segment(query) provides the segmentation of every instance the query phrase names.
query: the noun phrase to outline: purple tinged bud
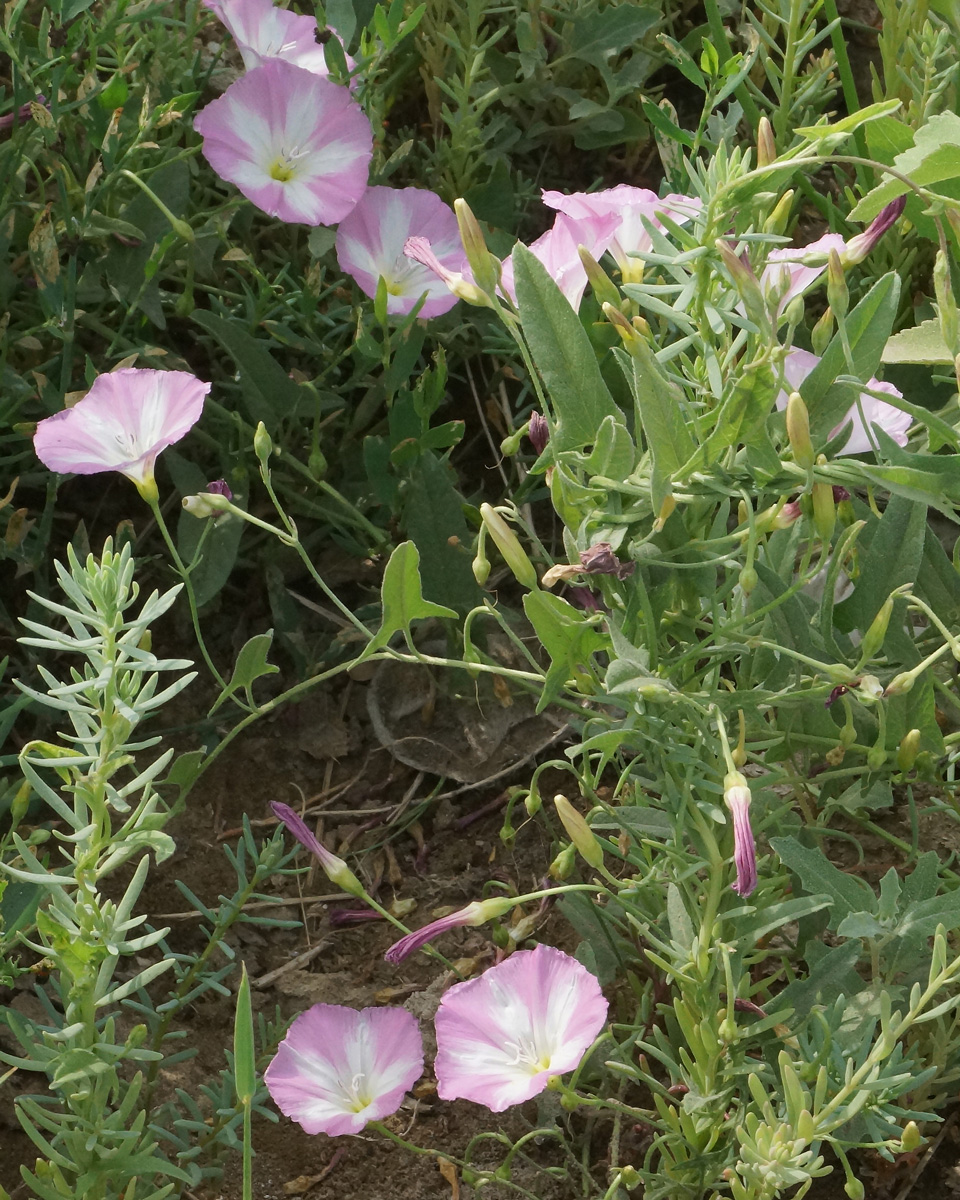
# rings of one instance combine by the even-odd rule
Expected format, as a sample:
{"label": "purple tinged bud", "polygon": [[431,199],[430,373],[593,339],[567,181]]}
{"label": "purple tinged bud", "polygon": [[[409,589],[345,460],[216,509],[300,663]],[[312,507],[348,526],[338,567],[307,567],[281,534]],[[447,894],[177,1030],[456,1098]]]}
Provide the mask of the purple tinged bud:
{"label": "purple tinged bud", "polygon": [[724,779],[724,801],[732,816],[734,831],[734,859],[738,876],[732,888],[742,897],[749,896],[756,888],[758,880],[755,845],[749,814],[751,795],[746,778],[740,772],[731,772]]}
{"label": "purple tinged bud", "polygon": [[864,260],[880,239],[900,217],[904,210],[906,202],[906,195],[897,198],[884,207],[863,233],[857,235],[846,243],[842,256],[844,266],[854,265]]}
{"label": "purple tinged bud", "polygon": [[384,957],[387,962],[395,965],[402,961],[412,953],[448,930],[459,927],[477,927],[510,911],[515,906],[516,900],[511,897],[501,897],[479,902],[472,902],[465,907],[436,920],[402,938],[387,950]]}
{"label": "purple tinged bud", "polygon": [[233,499],[233,494],[231,489],[223,478],[213,481],[208,484],[207,491],[208,493],[225,497],[228,501]]}
{"label": "purple tinged bud", "polygon": [[345,892],[358,897],[366,898],[366,892],[361,883],[343,860],[326,849],[310,830],[300,816],[289,806],[279,802],[272,802],[270,806],[275,815],[287,828],[303,846],[316,856],[328,878]]}
{"label": "purple tinged bud", "polygon": [[543,453],[549,441],[549,426],[543,414],[538,411],[534,411],[529,419],[528,436],[538,456]]}

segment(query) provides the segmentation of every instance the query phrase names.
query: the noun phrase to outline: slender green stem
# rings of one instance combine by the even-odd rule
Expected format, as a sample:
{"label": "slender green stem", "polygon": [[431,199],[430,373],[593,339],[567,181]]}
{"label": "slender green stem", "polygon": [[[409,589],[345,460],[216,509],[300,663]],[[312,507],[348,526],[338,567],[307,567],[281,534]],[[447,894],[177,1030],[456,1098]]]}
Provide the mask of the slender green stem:
{"label": "slender green stem", "polygon": [[[214,663],[207,648],[199,621],[198,610],[195,591],[192,584],[190,569],[184,564],[161,511],[158,499],[150,495],[144,495],[174,563],[175,569],[183,582],[197,643],[205,664],[222,691],[227,687],[226,682]],[[242,708],[249,710],[248,706],[235,696],[231,698]]]}

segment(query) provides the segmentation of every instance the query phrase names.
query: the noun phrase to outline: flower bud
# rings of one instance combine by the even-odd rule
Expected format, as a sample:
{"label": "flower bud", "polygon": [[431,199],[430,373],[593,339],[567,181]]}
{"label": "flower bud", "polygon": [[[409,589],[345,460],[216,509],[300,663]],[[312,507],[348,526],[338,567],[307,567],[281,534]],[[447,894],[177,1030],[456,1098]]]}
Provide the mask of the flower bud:
{"label": "flower bud", "polygon": [[865,1189],[864,1184],[851,1176],[847,1178],[844,1187],[845,1195],[851,1200],[864,1200],[865,1194]]}
{"label": "flower bud", "polygon": [[782,235],[788,223],[795,193],[792,189],[784,193],[773,210],[764,222],[763,231],[770,234]]}
{"label": "flower bud", "polygon": [[848,309],[849,295],[844,273],[843,263],[837,250],[832,247],[828,252],[827,275],[827,296],[830,307],[835,315],[841,319],[845,316]]}
{"label": "flower bud", "polygon": [[485,528],[518,581],[530,590],[537,590],[538,583],[536,571],[514,532],[500,514],[488,502],[479,506]]}
{"label": "flower bud", "polygon": [[482,545],[478,545],[477,553],[472,562],[472,569],[474,577],[478,585],[484,587],[490,575],[491,565],[488,559],[486,558],[484,549]]}
{"label": "flower bud", "polygon": [[786,424],[787,434],[796,463],[805,469],[812,468],[814,461],[814,452],[810,434],[808,409],[799,392],[793,391],[789,396],[786,409]]}
{"label": "flower bud", "polygon": [[871,623],[863,637],[860,648],[860,664],[866,664],[879,653],[882,648],[893,610],[896,593],[891,593],[884,602]]}
{"label": "flower bud", "polygon": [[756,570],[752,565],[747,565],[741,571],[739,577],[739,586],[744,595],[749,596],[757,586],[758,582],[758,574]]}
{"label": "flower bud", "polygon": [[550,864],[548,871],[550,878],[559,881],[567,879],[574,869],[576,857],[576,848],[571,843],[561,849]]}
{"label": "flower bud", "polygon": [[474,279],[481,292],[493,297],[500,280],[501,262],[488,251],[483,233],[477,220],[465,199],[460,198],[453,202],[463,247]]}
{"label": "flower bud", "polygon": [[887,754],[885,748],[880,745],[874,745],[867,754],[867,766],[872,771],[878,771],[883,767],[887,760]]}
{"label": "flower bud", "polygon": [[218,515],[230,510],[231,502],[226,496],[207,492],[189,496],[183,497],[182,504],[183,509],[195,517],[202,519]]}
{"label": "flower bud", "polygon": [[900,1152],[909,1153],[917,1149],[923,1142],[923,1138],[915,1121],[910,1120],[904,1128],[901,1138],[900,1147]]}
{"label": "flower bud", "polygon": [[524,430],[520,429],[502,439],[500,446],[500,452],[505,457],[511,457],[517,453],[519,449],[521,441],[524,435]]}
{"label": "flower bud", "polygon": [[769,329],[769,315],[766,302],[759,281],[748,263],[738,256],[728,243],[722,239],[717,239],[714,244],[742,300],[748,317],[762,330]]}
{"label": "flower bud", "polygon": [[900,743],[897,755],[897,766],[902,771],[909,771],[914,765],[920,748],[921,734],[920,729],[914,728],[906,733]]}
{"label": "flower bud", "polygon": [[822,357],[833,336],[834,326],[834,315],[831,308],[827,307],[823,314],[816,323],[811,332],[811,344],[814,353]]}
{"label": "flower bud", "polygon": [[556,795],[553,800],[558,815],[573,845],[588,864],[597,870],[603,866],[603,849],[584,818],[563,795]]}
{"label": "flower bud", "polygon": [[887,697],[905,694],[914,688],[915,678],[911,672],[907,671],[898,674],[887,686],[883,693],[884,697]]}
{"label": "flower bud", "polygon": [[625,349],[632,355],[634,355],[642,336],[618,308],[609,303],[602,303],[602,310],[620,337]]}
{"label": "flower bud", "polygon": [[260,462],[265,465],[273,450],[273,442],[263,422],[259,421],[254,437],[254,447],[255,453]]}
{"label": "flower bud", "polygon": [[621,295],[612,281],[597,261],[585,246],[579,244],[578,253],[595,297],[600,304],[609,303],[614,306],[619,304],[621,300]]}
{"label": "flower bud", "polygon": [[768,166],[776,160],[777,154],[772,125],[766,116],[761,116],[757,131],[757,149],[756,160],[758,169]]}
{"label": "flower bud", "polygon": [[856,265],[868,255],[885,232],[897,221],[904,210],[906,202],[906,195],[897,198],[885,206],[864,232],[847,241],[842,253],[843,266]]}

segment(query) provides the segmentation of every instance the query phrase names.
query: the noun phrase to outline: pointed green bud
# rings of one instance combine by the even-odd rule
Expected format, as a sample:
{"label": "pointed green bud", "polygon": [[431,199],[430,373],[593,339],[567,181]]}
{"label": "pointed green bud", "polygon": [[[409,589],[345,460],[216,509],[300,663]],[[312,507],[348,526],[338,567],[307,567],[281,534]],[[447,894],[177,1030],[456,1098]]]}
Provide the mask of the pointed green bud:
{"label": "pointed green bud", "polygon": [[563,795],[558,794],[553,800],[558,815],[573,845],[588,864],[596,869],[602,868],[603,862],[603,849],[584,818]]}
{"label": "pointed green bud", "polygon": [[895,599],[898,593],[894,592],[889,595],[880,608],[863,637],[860,648],[860,665],[864,666],[877,655],[882,648],[893,610]]}
{"label": "pointed green bud", "polygon": [[786,410],[786,426],[788,439],[793,453],[795,462],[807,471],[813,466],[815,459],[810,433],[808,409],[800,393],[795,391],[789,394]]}
{"label": "pointed green bud", "polygon": [[273,442],[264,424],[261,420],[258,424],[254,437],[254,452],[264,467],[273,451]]}
{"label": "pointed green bud", "polygon": [[532,591],[538,588],[537,574],[531,562],[514,532],[503,518],[491,505],[485,503],[479,506],[485,529],[496,545],[505,561],[519,582]]}
{"label": "pointed green bud", "polygon": [[814,353],[822,357],[833,336],[834,330],[834,313],[828,306],[811,331],[811,343]]}
{"label": "pointed green bud", "polygon": [[601,305],[608,303],[616,307],[621,301],[621,295],[612,281],[597,261],[584,245],[579,245],[578,250],[579,256],[593,290],[594,296]]}
{"label": "pointed green bud", "polygon": [[761,116],[757,131],[757,147],[756,160],[758,169],[771,165],[776,159],[777,153],[772,125],[766,116]]}
{"label": "pointed green bud", "polygon": [[764,222],[763,231],[771,234],[782,235],[788,223],[795,193],[791,188],[782,196],[773,210]]}
{"label": "pointed green bud", "polygon": [[915,1121],[910,1120],[904,1128],[901,1139],[900,1148],[901,1152],[908,1153],[915,1151],[922,1144],[924,1140]]}
{"label": "pointed green bud", "polygon": [[845,316],[848,309],[849,295],[840,254],[832,247],[828,253],[827,276],[827,296],[830,307],[835,315],[841,319]]}
{"label": "pointed green bud", "polygon": [[479,223],[466,201],[461,198],[454,201],[454,205],[462,244],[475,282],[480,290],[487,295],[493,296],[500,281],[501,266],[500,261],[489,252]]}
{"label": "pointed green bud", "polygon": [[576,849],[572,843],[562,847],[548,868],[548,876],[557,881],[562,881],[568,878],[574,869],[576,858]]}
{"label": "pointed green bud", "polygon": [[913,768],[919,752],[921,737],[921,730],[914,728],[906,733],[900,743],[897,755],[897,766],[902,771],[907,771]]}

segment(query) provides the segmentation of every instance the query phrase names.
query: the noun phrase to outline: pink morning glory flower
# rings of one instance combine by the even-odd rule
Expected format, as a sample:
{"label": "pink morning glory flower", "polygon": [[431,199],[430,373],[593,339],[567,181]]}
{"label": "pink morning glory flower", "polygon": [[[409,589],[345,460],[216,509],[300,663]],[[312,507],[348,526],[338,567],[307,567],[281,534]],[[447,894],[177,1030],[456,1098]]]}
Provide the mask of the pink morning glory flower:
{"label": "pink morning glory flower", "polygon": [[734,839],[734,859],[737,877],[732,889],[742,897],[749,896],[756,888],[758,880],[756,861],[755,840],[752,830],[749,812],[751,801],[751,793],[746,778],[738,772],[732,772],[725,778],[724,801],[733,819]]}
{"label": "pink morning glory flower", "polygon": [[[313,17],[299,15],[265,0],[203,0],[204,6],[214,13],[226,27],[236,42],[245,67],[249,70],[259,65],[265,59],[280,58],[322,76],[329,75],[322,46],[317,39],[317,22]],[[331,29],[331,36],[338,36]]]}
{"label": "pink morning glory flower", "polygon": [[438,316],[450,310],[458,299],[434,270],[404,254],[405,243],[409,237],[429,237],[431,252],[449,273],[462,275],[467,266],[454,211],[432,192],[412,187],[400,189],[379,186],[367,188],[357,204],[339,225],[336,240],[336,251],[341,268],[352,276],[367,295],[375,297],[380,276],[386,281],[388,313],[408,314],[425,291],[428,297],[418,315],[424,317]]}
{"label": "pink morning glory flower", "polygon": [[[579,220],[559,212],[551,228],[529,246],[529,250],[540,260],[574,309],[578,310],[588,282],[586,271],[579,256],[578,247],[583,245],[597,260],[608,250],[620,224],[620,217],[614,214],[602,215]],[[515,303],[514,273],[512,255],[504,261],[500,287],[502,291]]]}
{"label": "pink morning glory flower", "polygon": [[466,1098],[499,1113],[544,1091],[550,1078],[574,1070],[605,1024],[608,1006],[596,978],[574,958],[543,943],[531,951],[518,951],[474,980],[454,985],[443,996],[436,1018],[438,1049],[435,1067],[441,1099]]}
{"label": "pink morning glory flower", "polygon": [[194,126],[204,139],[203,153],[219,176],[235,185],[257,207],[281,220],[315,225],[336,223],[346,217],[366,189],[368,167],[372,154],[372,132],[369,121],[347,89],[291,63],[273,57],[250,70],[195,116]]}
{"label": "pink morning glory flower", "polygon": [[567,195],[558,191],[542,191],[543,203],[578,221],[592,221],[613,215],[620,218],[620,224],[609,244],[609,249],[619,268],[624,282],[637,282],[642,278],[644,263],[631,255],[652,250],[652,240],[644,222],[644,217],[656,228],[664,228],[658,217],[662,215],[681,225],[694,218],[703,206],[699,198],[675,194],[660,198],[651,190],[621,184],[612,188],[592,193],[579,192]]}
{"label": "pink morning glory flower", "polygon": [[271,1096],[283,1114],[298,1122],[307,1133],[335,1135],[359,1133],[369,1122],[383,1119],[397,1111],[405,1093],[423,1073],[423,1043],[415,1018],[402,1008],[367,1008],[359,1011],[338,1005],[316,1004],[295,1018],[263,1077]]}
{"label": "pink morning glory flower", "polygon": [[[864,453],[876,449],[876,440],[871,431],[874,425],[878,425],[900,446],[906,445],[908,431],[912,423],[910,414],[865,392],[860,395],[859,405],[855,403],[830,433],[830,438],[836,437],[848,422],[853,424],[849,437],[839,453],[845,455]],[[812,353],[801,349],[788,351],[783,363],[783,373],[785,384],[790,391],[798,391],[806,378],[820,362],[820,358]],[[902,394],[894,385],[871,378],[866,385],[871,389],[902,398]],[[777,399],[777,408],[781,410],[787,408],[788,390],[782,390]]]}
{"label": "pink morning glory flower", "polygon": [[188,372],[127,368],[99,375],[84,398],[74,405],[39,422],[33,439],[37,458],[48,468],[61,473],[92,474],[116,470],[130,478],[142,493],[155,491],[153,476],[155,459],[162,450],[181,439],[199,419],[210,386]]}

